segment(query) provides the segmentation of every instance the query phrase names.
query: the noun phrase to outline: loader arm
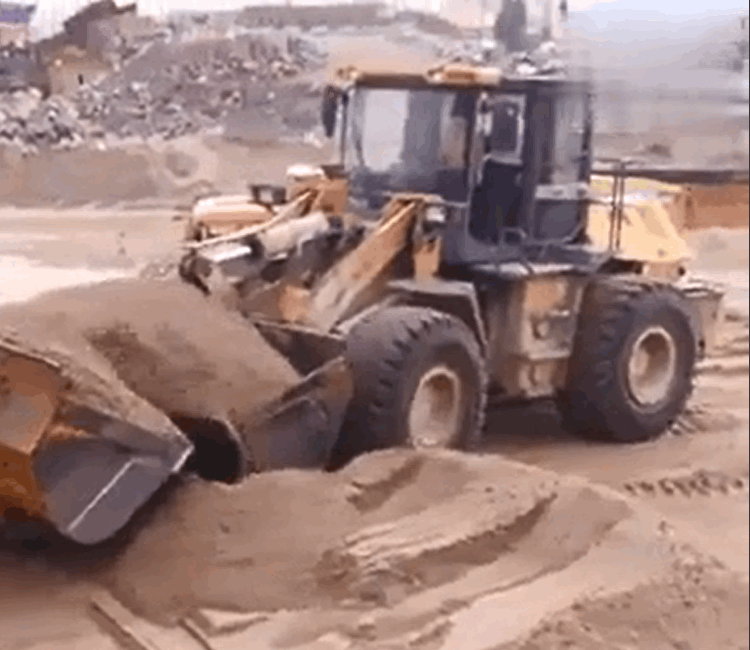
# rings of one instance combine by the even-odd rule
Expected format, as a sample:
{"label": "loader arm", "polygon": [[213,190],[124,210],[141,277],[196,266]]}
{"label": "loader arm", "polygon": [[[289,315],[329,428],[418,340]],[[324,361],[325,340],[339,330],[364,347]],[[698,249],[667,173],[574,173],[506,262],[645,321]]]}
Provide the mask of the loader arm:
{"label": "loader arm", "polygon": [[263,223],[251,225],[232,233],[197,242],[187,242],[184,246],[186,251],[180,262],[180,275],[184,281],[198,288],[205,293],[217,295],[229,306],[236,308],[237,290],[222,269],[226,266],[231,267],[236,259],[245,257],[251,250],[247,242],[254,238],[279,226],[299,218],[307,213],[316,200],[318,193],[314,188],[300,193],[289,203],[281,208],[273,218]]}
{"label": "loader arm", "polygon": [[421,197],[408,196],[403,198],[395,197],[387,207],[379,226],[355,249],[350,252],[325,275],[313,290],[309,302],[306,321],[323,331],[328,331],[346,315],[355,302],[408,244],[411,229],[422,206]]}
{"label": "loader arm", "polygon": [[301,193],[289,203],[281,208],[273,218],[258,224],[253,224],[232,233],[211,238],[207,240],[198,242],[189,242],[184,246],[189,250],[196,251],[207,250],[225,244],[240,242],[248,237],[270,229],[285,222],[298,217],[306,212],[314,202],[318,194],[317,190],[311,189]]}

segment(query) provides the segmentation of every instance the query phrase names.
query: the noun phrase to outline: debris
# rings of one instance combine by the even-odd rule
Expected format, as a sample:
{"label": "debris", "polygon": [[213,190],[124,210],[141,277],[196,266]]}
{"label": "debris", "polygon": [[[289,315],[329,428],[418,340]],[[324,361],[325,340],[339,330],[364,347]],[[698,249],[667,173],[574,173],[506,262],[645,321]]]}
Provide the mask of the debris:
{"label": "debris", "polygon": [[79,92],[77,102],[80,117],[101,123],[107,132],[120,137],[131,135],[147,138],[154,135],[169,139],[210,127],[220,122],[230,113],[257,102],[262,98],[274,101],[274,93],[265,89],[269,85],[298,75],[301,71],[321,66],[326,57],[311,41],[291,36],[286,39],[284,49],[264,34],[251,34],[204,43],[155,42],[139,56],[132,59],[122,69],[95,87]]}
{"label": "debris", "polygon": [[25,153],[33,153],[42,148],[72,148],[83,142],[86,136],[86,129],[79,121],[76,109],[64,97],[54,96],[42,101],[40,92],[34,88],[27,88],[10,93],[0,95],[0,143],[4,142],[15,146]]}

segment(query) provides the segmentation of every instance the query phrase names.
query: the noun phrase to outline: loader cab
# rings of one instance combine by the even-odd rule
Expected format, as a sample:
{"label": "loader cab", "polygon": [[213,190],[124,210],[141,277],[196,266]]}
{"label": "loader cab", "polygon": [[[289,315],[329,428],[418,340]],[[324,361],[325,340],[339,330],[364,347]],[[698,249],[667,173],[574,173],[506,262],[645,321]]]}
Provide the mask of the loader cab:
{"label": "loader cab", "polygon": [[393,192],[436,194],[444,201],[447,214],[443,250],[444,267],[459,267],[493,264],[522,259],[534,262],[574,262],[587,257],[583,238],[587,211],[586,188],[591,175],[591,90],[585,82],[537,77],[444,83],[434,83],[419,75],[368,75],[340,90],[327,90],[322,117],[329,136],[337,132],[340,157],[349,177],[349,194],[358,213],[378,212]]}
{"label": "loader cab", "polygon": [[498,89],[483,93],[478,107],[475,137],[479,149],[471,169],[471,180],[465,209],[455,205],[448,227],[444,256],[446,265],[489,264],[522,259],[529,262],[585,263],[590,257],[585,247],[585,229],[588,205],[588,185],[590,181],[592,124],[590,90],[584,82],[538,78],[504,80]]}
{"label": "loader cab", "polygon": [[328,109],[329,133],[333,133],[335,123],[340,158],[349,178],[349,194],[357,211],[379,211],[393,193],[401,192],[435,194],[448,202],[465,203],[468,197],[472,163],[471,147],[479,96],[475,88],[435,86],[425,83],[422,77],[407,78],[372,75],[339,96],[339,114],[333,118],[334,107]]}

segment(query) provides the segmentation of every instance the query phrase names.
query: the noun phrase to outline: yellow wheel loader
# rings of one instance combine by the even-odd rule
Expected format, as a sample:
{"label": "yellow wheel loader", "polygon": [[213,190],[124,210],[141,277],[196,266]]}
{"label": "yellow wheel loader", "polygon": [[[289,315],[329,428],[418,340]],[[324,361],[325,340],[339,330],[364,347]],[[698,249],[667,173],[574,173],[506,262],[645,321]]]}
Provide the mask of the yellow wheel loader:
{"label": "yellow wheel loader", "polygon": [[[114,534],[172,473],[198,468],[205,477],[239,481],[255,472],[284,466],[336,468],[363,451],[396,445],[472,449],[481,439],[487,400],[556,400],[566,426],[580,435],[624,443],[660,436],[681,413],[690,395],[696,360],[711,347],[720,314],[722,291],[685,273],[689,252],[663,208],[627,197],[624,165],[613,167],[610,196],[592,193],[592,98],[587,82],[547,77],[506,77],[493,68],[452,65],[408,75],[345,68],[325,90],[322,121],[338,152],[337,163],[320,167],[295,166],[285,188],[257,188],[237,201],[248,218],[232,213],[232,200],[205,203],[190,225],[178,277],[210,308],[223,355],[242,367],[229,378],[201,369],[210,366],[211,354],[200,353],[201,337],[166,337],[163,324],[85,332],[92,360],[79,356],[71,366],[20,343],[3,342],[0,381],[4,383],[0,445],[18,473],[5,469],[4,480],[35,496],[36,512],[79,543],[94,543]],[[271,350],[291,368],[271,391],[258,388]],[[54,432],[73,428],[78,447],[57,444]],[[189,375],[192,397],[177,387]],[[117,393],[129,400],[92,399]],[[189,310],[198,318],[202,309],[197,301]]]}

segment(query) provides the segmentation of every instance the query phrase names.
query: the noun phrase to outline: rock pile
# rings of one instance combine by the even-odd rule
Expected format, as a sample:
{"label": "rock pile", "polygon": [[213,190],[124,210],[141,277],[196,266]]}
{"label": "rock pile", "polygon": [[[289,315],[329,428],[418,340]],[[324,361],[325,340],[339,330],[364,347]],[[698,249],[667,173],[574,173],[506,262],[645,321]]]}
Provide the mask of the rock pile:
{"label": "rock pile", "polygon": [[25,153],[32,153],[42,148],[69,148],[77,146],[85,140],[87,130],[79,120],[76,108],[62,97],[53,97],[43,100],[41,92],[34,88],[25,89],[0,95],[0,143],[11,144]]}
{"label": "rock pile", "polygon": [[100,124],[106,132],[122,137],[134,136],[145,137],[158,136],[169,139],[221,123],[228,113],[241,108],[254,97],[266,96],[274,83],[321,65],[326,56],[309,40],[278,34],[276,39],[248,34],[218,41],[186,43],[155,43],[145,52],[97,87],[82,89],[76,101],[80,117]]}
{"label": "rock pile", "polygon": [[26,152],[52,147],[74,147],[95,138],[157,138],[170,139],[220,125],[229,113],[251,104],[268,102],[269,94],[278,82],[291,78],[325,63],[325,54],[313,41],[266,29],[266,33],[248,33],[222,39],[188,42],[157,40],[126,61],[121,69],[94,86],[83,86],[71,99],[55,96],[43,100],[40,92],[28,87],[8,93],[0,93],[0,144],[11,144]]}

